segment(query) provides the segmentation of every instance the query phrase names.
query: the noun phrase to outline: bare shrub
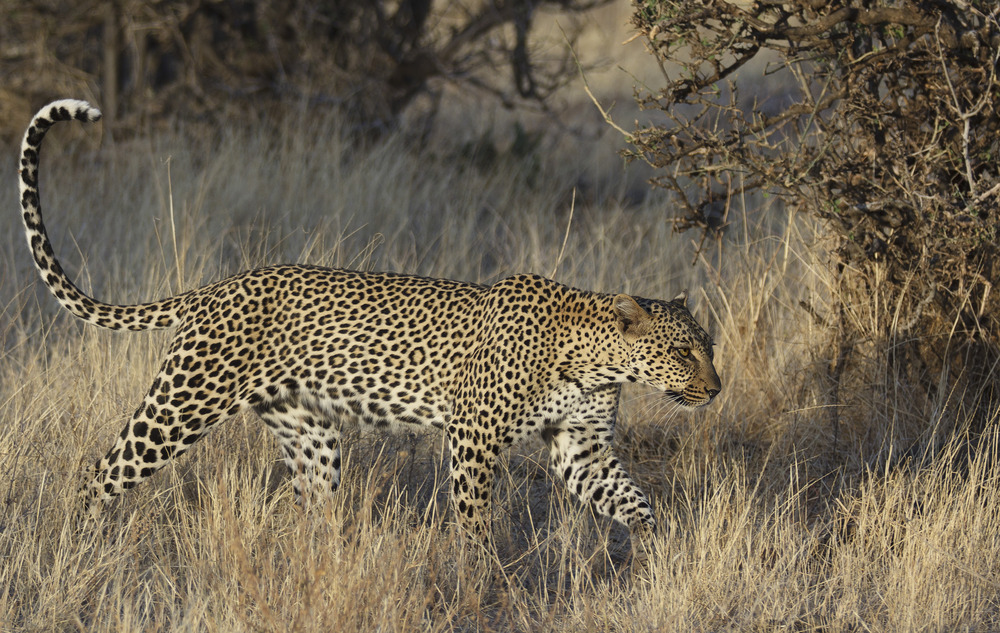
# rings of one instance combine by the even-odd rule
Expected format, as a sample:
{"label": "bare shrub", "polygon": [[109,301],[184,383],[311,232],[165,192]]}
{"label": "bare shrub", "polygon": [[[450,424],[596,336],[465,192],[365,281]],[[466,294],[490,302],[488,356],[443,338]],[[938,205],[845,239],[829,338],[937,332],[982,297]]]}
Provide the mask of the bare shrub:
{"label": "bare shrub", "polygon": [[[56,96],[89,96],[99,101],[109,122],[120,116],[125,125],[169,109],[189,115],[217,116],[250,106],[258,113],[266,103],[276,101],[343,107],[364,129],[391,127],[416,96],[429,93],[434,97],[447,82],[488,92],[509,103],[526,100],[542,102],[573,73],[564,42],[548,47],[532,29],[538,16],[548,11],[572,18],[608,0],[470,0],[436,5],[429,0],[323,2],[258,0],[220,2],[119,0],[115,2],[50,0],[26,5],[0,1],[0,72],[6,78],[0,101],[27,102],[29,110]],[[579,30],[567,23],[568,38],[572,41]]]}
{"label": "bare shrub", "polygon": [[[814,0],[760,0],[752,2],[713,0],[641,0],[634,3],[633,24],[663,71],[663,87],[636,92],[640,106],[664,112],[668,122],[634,130],[627,156],[659,168],[653,184],[673,192],[677,203],[676,227],[716,236],[727,226],[734,201],[776,196],[791,210],[822,220],[828,231],[833,280],[828,306],[804,305],[809,316],[833,331],[827,351],[833,401],[847,366],[870,368],[860,380],[882,390],[914,385],[932,412],[949,401],[976,408],[979,427],[989,416],[989,405],[996,388],[997,339],[1000,334],[1000,295],[994,289],[1000,269],[996,238],[1000,219],[1000,110],[1000,8],[987,0],[847,0],[832,3]],[[860,354],[877,363],[854,363]]]}

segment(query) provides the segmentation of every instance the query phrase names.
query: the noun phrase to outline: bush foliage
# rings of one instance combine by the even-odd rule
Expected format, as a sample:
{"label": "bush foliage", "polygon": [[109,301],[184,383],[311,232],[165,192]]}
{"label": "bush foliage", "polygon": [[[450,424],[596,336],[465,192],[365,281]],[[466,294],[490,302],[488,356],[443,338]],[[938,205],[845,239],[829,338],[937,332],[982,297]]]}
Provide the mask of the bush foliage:
{"label": "bush foliage", "polygon": [[[263,105],[274,100],[343,107],[364,128],[390,128],[417,95],[437,92],[447,82],[487,91],[506,101],[543,100],[573,74],[566,46],[543,48],[545,42],[532,30],[538,15],[553,11],[570,19],[608,0],[467,0],[436,4],[428,0],[345,0],[306,1],[243,0],[198,2],[189,0],[130,0],[73,2],[54,0],[26,4],[0,0],[0,73],[4,74],[6,95],[28,101],[33,108],[46,99],[85,92],[99,101],[109,122],[121,115],[122,125],[167,111],[218,118],[236,109],[261,111]],[[573,41],[577,31],[567,23],[567,37]]]}
{"label": "bush foliage", "polygon": [[[994,388],[1000,318],[1000,295],[995,288],[1000,271],[997,232],[1000,221],[1000,110],[1000,10],[992,0],[844,0],[830,3],[816,0],[641,0],[634,3],[633,24],[663,69],[663,87],[636,93],[642,107],[665,112],[668,123],[635,129],[627,155],[659,168],[653,183],[676,194],[678,229],[697,228],[709,235],[726,226],[733,201],[776,196],[790,209],[821,221],[827,227],[837,287],[826,307],[805,306],[814,319],[829,324],[836,340],[830,357],[831,376],[838,381],[853,351],[867,348],[894,379],[903,377],[940,402],[958,389],[988,416],[987,396]],[[765,100],[747,96],[763,76],[785,89]],[[880,303],[875,321],[851,318],[858,305]]]}

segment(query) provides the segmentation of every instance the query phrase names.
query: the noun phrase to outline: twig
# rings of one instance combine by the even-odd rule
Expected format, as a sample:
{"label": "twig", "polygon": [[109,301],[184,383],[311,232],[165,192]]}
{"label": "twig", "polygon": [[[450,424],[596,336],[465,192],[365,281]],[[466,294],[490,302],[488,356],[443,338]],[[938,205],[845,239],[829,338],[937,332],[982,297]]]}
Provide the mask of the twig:
{"label": "twig", "polygon": [[977,198],[975,178],[972,169],[972,163],[969,152],[971,123],[971,119],[980,113],[990,96],[988,92],[982,95],[971,111],[963,111],[957,94],[953,85],[943,52],[940,39],[940,32],[941,18],[939,18],[935,26],[935,41],[938,51],[938,55],[942,68],[943,74],[953,101],[955,112],[963,123],[962,146],[964,166],[971,196]]}
{"label": "twig", "polygon": [[559,266],[562,260],[568,240],[569,235],[575,208],[576,189],[574,186],[573,190],[570,210],[565,232],[560,251],[557,257],[557,260],[549,277],[554,279]]}
{"label": "twig", "polygon": [[178,292],[184,287],[183,280],[183,265],[179,255],[177,235],[175,220],[174,203],[172,192],[172,181],[170,167],[172,158],[168,157],[166,161],[167,174],[168,178],[168,192],[169,214],[171,227],[173,248],[175,259],[178,287]]}
{"label": "twig", "polygon": [[591,89],[588,82],[582,66],[575,51],[571,45],[568,37],[560,25],[558,25],[560,30],[573,58],[575,64],[578,70],[586,93],[591,100],[598,109],[606,123],[624,136],[628,142],[631,142],[632,134],[628,132],[615,123],[608,112],[604,108],[596,98]]}
{"label": "twig", "polygon": [[989,197],[1000,193],[1000,182],[986,191],[981,193],[977,196],[971,201],[971,205],[975,205],[979,204]]}

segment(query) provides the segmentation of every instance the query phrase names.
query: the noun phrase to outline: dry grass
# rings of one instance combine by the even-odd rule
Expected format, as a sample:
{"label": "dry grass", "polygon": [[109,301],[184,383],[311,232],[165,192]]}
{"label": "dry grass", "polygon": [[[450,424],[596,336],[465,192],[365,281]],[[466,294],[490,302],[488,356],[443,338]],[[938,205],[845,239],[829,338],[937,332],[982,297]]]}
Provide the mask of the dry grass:
{"label": "dry grass", "polygon": [[[288,119],[269,130],[197,136],[189,129],[94,150],[93,135],[79,142],[66,125],[51,136],[43,169],[43,197],[57,250],[80,284],[102,299],[131,302],[188,288],[249,266],[288,261],[403,271],[487,282],[517,271],[538,271],[577,286],[663,297],[689,287],[696,314],[715,335],[724,391],[717,404],[691,415],[673,417],[655,396],[636,388],[626,393],[618,451],[654,500],[662,528],[648,571],[634,576],[627,569],[625,532],[579,507],[546,471],[544,451],[531,444],[512,453],[497,487],[495,526],[500,558],[479,561],[457,544],[449,528],[441,441],[437,435],[357,436],[349,443],[343,487],[325,516],[305,516],[296,508],[274,444],[252,415],[235,418],[110,509],[98,530],[75,532],[70,522],[82,470],[108,447],[155,371],[166,334],[114,334],[82,326],[63,313],[37,282],[25,248],[11,193],[0,221],[0,631],[180,631],[510,631],[814,631],[990,630],[999,627],[1000,491],[993,465],[998,443],[991,437],[961,475],[952,472],[959,449],[932,432],[942,403],[920,403],[861,365],[833,428],[822,345],[830,336],[799,307],[800,300],[822,305],[832,293],[811,228],[766,213],[767,222],[737,225],[725,250],[692,267],[686,241],[672,234],[656,197],[626,211],[601,195],[578,198],[565,250],[559,260],[574,185],[594,168],[586,154],[500,158],[485,170],[441,147],[416,150],[402,136],[362,149],[345,142],[333,122]],[[918,466],[896,466],[892,453],[944,442],[937,457]],[[14,174],[9,158],[1,173]]]}

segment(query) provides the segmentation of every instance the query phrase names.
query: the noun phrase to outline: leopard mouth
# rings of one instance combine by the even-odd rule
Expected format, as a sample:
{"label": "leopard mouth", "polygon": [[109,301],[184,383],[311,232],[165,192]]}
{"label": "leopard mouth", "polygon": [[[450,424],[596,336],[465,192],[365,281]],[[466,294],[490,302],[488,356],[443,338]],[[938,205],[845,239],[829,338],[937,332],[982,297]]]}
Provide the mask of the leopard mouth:
{"label": "leopard mouth", "polygon": [[712,401],[712,398],[693,400],[682,392],[667,390],[665,394],[667,398],[677,403],[686,408],[693,409],[699,408],[708,404]]}

